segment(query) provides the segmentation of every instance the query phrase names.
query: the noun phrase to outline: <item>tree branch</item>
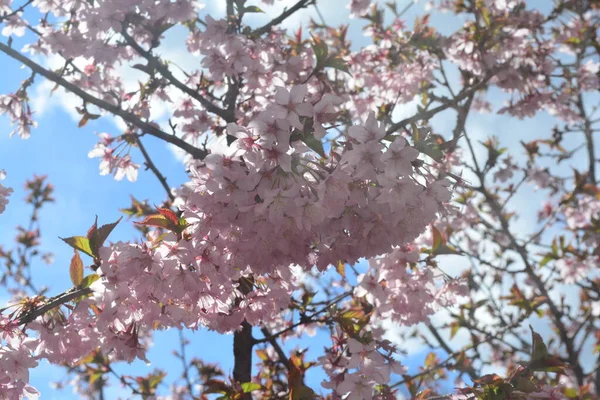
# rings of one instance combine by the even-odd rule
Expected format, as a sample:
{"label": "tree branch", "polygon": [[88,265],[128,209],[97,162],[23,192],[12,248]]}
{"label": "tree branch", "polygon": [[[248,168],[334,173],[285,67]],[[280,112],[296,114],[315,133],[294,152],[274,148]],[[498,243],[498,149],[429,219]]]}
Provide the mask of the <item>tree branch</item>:
{"label": "tree branch", "polygon": [[290,366],[289,360],[282,348],[267,328],[263,327],[262,326],[261,331],[265,336],[265,339],[269,342],[279,356],[280,361],[285,367],[289,372]]}
{"label": "tree branch", "polygon": [[253,35],[261,35],[270,32],[271,28],[280,24],[286,19],[302,8],[305,8],[313,4],[316,4],[316,0],[299,0],[297,3],[272,20],[268,23],[252,32]]}
{"label": "tree branch", "polygon": [[171,193],[171,189],[167,182],[166,178],[158,169],[151,159],[145,148],[145,146],[143,145],[140,137],[136,135],[136,142],[145,160],[146,169],[150,169],[159,181],[166,192],[170,200],[173,201],[175,200],[175,196]]}
{"label": "tree branch", "polygon": [[393,124],[387,129],[386,134],[392,134],[408,124],[422,120],[428,120],[438,113],[449,108],[455,108],[458,104],[458,103],[464,99],[474,95],[479,90],[485,87],[485,86],[492,77],[492,73],[483,80],[477,84],[457,94],[453,99],[446,102],[439,106],[429,110],[418,113],[412,117],[406,118],[398,122]]}
{"label": "tree branch", "polygon": [[[252,327],[245,319],[241,325],[241,329],[234,332],[233,344],[234,362],[233,378],[235,382],[242,383],[251,382],[252,366],[252,351],[254,343],[254,339],[252,336]],[[245,295],[249,293],[252,288],[252,283],[247,279],[243,278],[239,280],[239,290]],[[250,393],[245,393],[241,400],[252,400],[252,397]]]}
{"label": "tree branch", "polygon": [[20,12],[24,11],[26,7],[33,3],[35,1],[33,0],[28,0],[28,1],[16,9],[9,13],[0,16],[0,23],[2,23],[6,20],[13,16],[14,16]]}
{"label": "tree branch", "polygon": [[218,107],[200,94],[180,81],[173,75],[165,64],[158,58],[154,56],[143,48],[126,32],[126,27],[124,26],[121,34],[125,39],[126,43],[145,59],[147,60],[150,67],[154,68],[165,78],[172,84],[184,93],[198,101],[207,111],[217,115],[229,122],[233,122],[234,118],[233,113]]}
{"label": "tree branch", "polygon": [[56,83],[68,91],[76,95],[86,102],[94,105],[108,112],[120,117],[125,121],[130,123],[144,132],[161,139],[178,147],[190,154],[197,159],[202,159],[207,155],[206,151],[197,148],[174,135],[168,134],[160,129],[155,125],[147,122],[115,105],[93,96],[86,92],[76,85],[70,82],[53,72],[43,67],[5,44],[0,42],[0,51],[12,58],[24,64],[33,71]]}
{"label": "tree branch", "polygon": [[19,325],[23,325],[33,321],[38,317],[43,315],[50,310],[68,302],[76,298],[87,295],[92,293],[91,288],[73,288],[65,292],[52,298],[44,305],[38,308],[33,309],[27,312],[23,315],[18,318],[17,323]]}

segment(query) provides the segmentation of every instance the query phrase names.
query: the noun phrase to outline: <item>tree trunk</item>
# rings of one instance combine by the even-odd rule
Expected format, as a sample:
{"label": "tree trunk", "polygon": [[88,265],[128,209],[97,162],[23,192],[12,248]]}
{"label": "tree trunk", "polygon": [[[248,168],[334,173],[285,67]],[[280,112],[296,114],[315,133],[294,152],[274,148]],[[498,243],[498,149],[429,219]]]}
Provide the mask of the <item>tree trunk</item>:
{"label": "tree trunk", "polygon": [[[251,382],[252,373],[252,350],[254,342],[252,334],[252,328],[250,324],[244,320],[241,325],[241,330],[239,330],[234,333],[233,347],[234,359],[234,366],[233,375],[234,381],[241,383]],[[252,283],[243,278],[240,281],[240,291],[245,294],[249,293],[252,287]],[[243,394],[242,400],[252,400],[252,397],[250,393]]]}

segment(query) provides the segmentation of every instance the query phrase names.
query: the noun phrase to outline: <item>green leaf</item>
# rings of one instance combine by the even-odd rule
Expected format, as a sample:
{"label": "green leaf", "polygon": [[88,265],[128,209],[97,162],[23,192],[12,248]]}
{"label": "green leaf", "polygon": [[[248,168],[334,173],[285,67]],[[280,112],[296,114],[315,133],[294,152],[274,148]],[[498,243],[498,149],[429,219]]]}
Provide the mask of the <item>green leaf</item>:
{"label": "green leaf", "polygon": [[79,254],[77,250],[74,250],[74,255],[71,260],[70,267],[70,277],[72,282],[75,286],[79,286],[83,280],[83,263]]}
{"label": "green leaf", "polygon": [[330,57],[326,62],[324,66],[326,67],[330,67],[344,72],[350,74],[348,67],[348,64],[340,57]]}
{"label": "green leaf", "polygon": [[249,7],[245,7],[243,10],[244,13],[264,13],[264,11],[260,8],[257,6],[247,6]]}
{"label": "green leaf", "polygon": [[91,284],[98,280],[100,278],[99,275],[95,274],[91,274],[85,277],[84,277],[80,285],[81,288],[87,288],[91,286]]}
{"label": "green leaf", "polygon": [[460,254],[455,248],[451,246],[446,244],[442,244],[432,253],[435,255],[455,255]]}
{"label": "green leaf", "polygon": [[166,375],[165,371],[160,373],[157,373],[150,376],[148,382],[149,388],[154,389],[158,387],[158,386],[162,381]]}
{"label": "green leaf", "polygon": [[445,245],[446,241],[444,237],[440,231],[434,226],[432,224],[431,228],[432,228],[433,243],[432,250],[435,252],[440,246]]}
{"label": "green leaf", "polygon": [[241,384],[242,389],[244,393],[249,393],[253,391],[259,390],[263,387],[260,384],[252,382],[246,382]]}
{"label": "green leaf", "polygon": [[416,124],[412,123],[412,138],[414,147],[422,153],[430,157],[437,162],[441,162],[444,154],[443,151],[444,139],[439,135],[432,135],[427,128],[419,128]]}
{"label": "green leaf", "polygon": [[326,44],[323,40],[318,37],[311,35],[313,39],[311,45],[316,58],[317,63],[317,67],[323,66],[326,59],[328,55],[328,48]]}
{"label": "green leaf", "polygon": [[450,339],[454,339],[453,338],[461,327],[459,322],[457,321],[455,321],[450,324]]}
{"label": "green leaf", "polygon": [[541,336],[533,330],[530,324],[530,328],[532,335],[532,348],[531,361],[533,362],[545,359],[548,355],[547,348]]}
{"label": "green leaf", "polygon": [[336,266],[336,270],[344,279],[345,277],[345,263],[342,261],[338,261],[337,265]]}
{"label": "green leaf", "polygon": [[102,371],[95,371],[95,372],[91,374],[89,380],[89,384],[93,386],[94,383],[103,376],[103,375]]}
{"label": "green leaf", "polygon": [[553,260],[555,258],[550,254],[548,254],[544,256],[544,258],[540,261],[539,266],[539,267],[543,267],[544,266],[549,262]]}
{"label": "green leaf", "polygon": [[89,256],[94,257],[91,249],[89,240],[87,237],[79,236],[64,238],[59,238],[68,244],[75,249],[81,251]]}
{"label": "green leaf", "polygon": [[313,136],[313,135],[310,134],[303,137],[302,140],[310,149],[314,151],[321,156],[321,157],[326,158],[325,149],[324,151],[323,143],[318,139]]}
{"label": "green leaf", "polygon": [[489,26],[491,22],[490,19],[489,11],[487,8],[483,7],[481,10],[482,16],[486,25]]}

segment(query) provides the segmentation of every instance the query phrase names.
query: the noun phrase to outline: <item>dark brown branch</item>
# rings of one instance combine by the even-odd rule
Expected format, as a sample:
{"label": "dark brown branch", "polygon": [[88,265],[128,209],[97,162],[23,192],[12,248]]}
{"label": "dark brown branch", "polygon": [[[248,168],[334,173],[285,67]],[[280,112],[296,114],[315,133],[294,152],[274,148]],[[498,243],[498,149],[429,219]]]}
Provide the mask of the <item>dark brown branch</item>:
{"label": "dark brown branch", "polygon": [[594,376],[595,382],[595,386],[596,388],[600,388],[600,354],[599,354],[596,359],[596,368]]}
{"label": "dark brown branch", "polygon": [[36,308],[25,313],[24,315],[20,316],[17,322],[19,325],[23,325],[33,321],[38,317],[43,315],[47,312],[59,306],[79,297],[88,295],[92,293],[90,288],[73,288],[65,292],[52,298],[44,305],[38,308]]}
{"label": "dark brown branch", "polygon": [[154,68],[166,79],[172,84],[184,93],[196,100],[208,111],[221,117],[228,122],[233,122],[234,118],[231,112],[218,107],[193,89],[189,87],[179,80],[172,74],[167,66],[158,58],[154,56],[148,51],[141,47],[126,31],[126,27],[124,27],[121,33],[128,45],[132,47],[135,51],[148,61],[148,65],[152,68]]}
{"label": "dark brown branch", "polygon": [[[252,360],[252,351],[253,345],[252,328],[248,322],[244,320],[241,326],[241,329],[235,332],[233,341],[234,365],[233,376],[235,382],[242,383],[251,382]],[[241,398],[244,400],[252,400],[251,394],[247,393]]]}
{"label": "dark brown branch", "polygon": [[316,4],[316,0],[300,0],[294,5],[272,20],[268,23],[252,32],[253,35],[261,35],[270,32],[272,27],[276,26],[280,24],[289,17],[299,10],[307,7],[313,4]]}
{"label": "dark brown branch", "polygon": [[102,109],[120,117],[125,121],[130,123],[144,132],[161,139],[178,147],[190,154],[197,159],[202,159],[207,155],[206,151],[197,148],[177,136],[168,134],[160,129],[155,125],[144,121],[138,117],[124,110],[118,106],[97,98],[86,92],[76,85],[68,81],[51,71],[50,71],[3,43],[0,43],[0,51],[12,58],[24,64],[33,71],[58,84],[68,91],[76,95],[86,102],[94,105]]}
{"label": "dark brown branch", "polygon": [[491,73],[488,77],[479,83],[460,92],[452,99],[435,108],[418,113],[412,117],[406,118],[398,122],[393,124],[387,129],[386,134],[391,134],[411,123],[423,120],[427,120],[436,115],[436,114],[449,108],[454,108],[458,106],[459,102],[474,95],[479,90],[485,87],[493,75]]}
{"label": "dark brown branch", "polygon": [[261,332],[265,335],[265,339],[269,342],[279,356],[279,360],[285,367],[289,372],[290,368],[289,360],[282,348],[267,328],[261,328]]}
{"label": "dark brown branch", "polygon": [[[241,325],[241,329],[235,331],[233,341],[234,364],[233,375],[234,381],[240,383],[250,382],[252,373],[252,355],[254,342],[254,338],[252,336],[252,327],[245,319]],[[239,290],[245,295],[249,293],[252,289],[252,283],[248,279],[242,278],[239,282]],[[252,400],[252,397],[250,393],[245,393],[241,400]]]}
{"label": "dark brown branch", "polygon": [[315,319],[315,317],[325,312],[330,308],[351,295],[352,291],[344,293],[329,302],[326,306],[319,310],[314,312],[310,316],[306,316],[298,322],[287,327],[277,332],[267,335],[263,338],[254,340],[254,344],[259,344],[269,342],[273,339],[275,339],[284,334],[291,331],[300,326],[303,325],[321,322],[325,322],[323,320],[319,320]]}
{"label": "dark brown branch", "polygon": [[238,25],[236,16],[234,10],[234,0],[226,0],[226,9],[228,25],[227,33],[231,34],[236,32],[237,30],[237,25]]}
{"label": "dark brown branch", "polygon": [[166,192],[170,200],[173,201],[175,200],[175,196],[171,193],[171,189],[167,182],[166,178],[158,169],[151,159],[142,142],[140,137],[136,136],[136,142],[145,160],[145,164],[148,169],[150,169],[159,181]]}
{"label": "dark brown branch", "polygon": [[[440,346],[444,349],[448,355],[452,355],[454,353],[447,343],[441,336],[437,330],[432,324],[428,323],[427,326],[429,330],[438,342]],[[478,379],[476,372],[472,366],[469,366],[465,372],[469,375],[472,380]]]}
{"label": "dark brown branch", "polygon": [[28,0],[27,2],[22,5],[18,8],[9,13],[0,16],[0,23],[1,23],[13,16],[14,16],[21,12],[25,10],[25,8],[31,4],[35,0]]}

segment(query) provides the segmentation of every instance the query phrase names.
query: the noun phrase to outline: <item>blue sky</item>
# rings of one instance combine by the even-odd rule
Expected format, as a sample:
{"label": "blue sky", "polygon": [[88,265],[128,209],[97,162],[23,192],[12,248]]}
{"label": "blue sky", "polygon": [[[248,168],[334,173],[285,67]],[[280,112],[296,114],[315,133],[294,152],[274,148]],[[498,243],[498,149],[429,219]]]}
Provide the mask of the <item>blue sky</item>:
{"label": "blue sky", "polygon": [[[56,189],[56,202],[44,208],[40,221],[43,236],[42,249],[56,254],[56,262],[51,267],[40,262],[32,266],[35,285],[50,285],[50,293],[58,293],[70,287],[68,268],[72,250],[58,238],[84,234],[97,214],[101,223],[112,222],[122,216],[117,209],[129,206],[129,195],[157,204],[164,199],[164,191],[151,173],[141,170],[136,183],[114,181],[111,176],[99,176],[98,171],[98,159],[88,159],[87,154],[98,140],[94,133],[106,132],[120,134],[110,117],[92,121],[80,130],[72,116],[73,109],[80,103],[68,103],[68,98],[42,98],[34,101],[43,106],[43,111],[37,118],[39,127],[33,130],[30,140],[9,137],[10,128],[8,119],[0,116],[0,169],[5,168],[9,176],[5,184],[16,189],[7,210],[0,218],[0,244],[9,245],[14,241],[14,226],[26,223],[30,210],[24,202],[23,182],[34,174],[46,174]],[[503,145],[522,156],[520,141],[540,136],[540,132],[550,132],[554,120],[545,114],[523,121],[492,114],[482,114],[470,118],[467,128],[475,137],[484,138],[490,134],[499,136]],[[232,372],[232,335],[220,335],[202,330],[198,332],[186,332],[186,337],[192,341],[188,353],[189,357],[195,356],[210,362],[220,363],[225,372]],[[157,332],[148,355],[153,364],[135,363],[135,374],[144,375],[156,367],[167,369],[175,379],[180,372],[179,362],[172,357],[171,351],[178,348],[177,331]],[[186,182],[185,172],[176,156],[160,141],[147,137],[145,144],[154,161],[167,178],[172,187]],[[48,382],[61,378],[63,369],[43,364],[32,372],[32,384],[41,391],[43,399],[76,399],[69,388],[61,392],[51,390]],[[20,81],[28,77],[28,71],[19,68],[19,64],[0,54],[0,73],[10,79],[0,79],[0,93],[9,93],[17,89]],[[308,358],[315,358],[328,342],[326,335],[320,334],[308,341],[286,343],[286,348],[291,350],[294,346],[309,347]],[[325,3],[320,8],[327,21],[334,25],[347,22],[347,11],[341,12],[338,1]],[[545,194],[528,190],[515,197],[512,204],[517,208],[542,201]],[[432,19],[434,26],[447,33],[462,22],[448,15],[435,15]],[[112,240],[129,240],[138,236],[130,223],[123,221],[111,235]],[[443,133],[453,126],[455,115],[447,111],[433,121],[435,129]],[[415,373],[426,353],[418,350],[402,361],[409,367],[409,373]],[[129,390],[122,390],[117,383],[107,394],[107,400],[118,397],[127,398]],[[287,26],[294,27],[316,13],[311,9],[288,22]],[[318,389],[322,376],[317,370],[308,374],[307,383]],[[534,223],[535,216],[530,213],[516,223],[528,230]],[[459,271],[465,265],[454,257],[444,266],[450,271]],[[415,15],[422,12],[422,4],[416,4],[405,16],[410,24]],[[356,29],[351,36],[357,46],[364,42],[360,30]],[[201,13],[222,14],[221,0],[213,11],[210,6]],[[533,0],[529,5],[547,8],[549,0]],[[501,96],[493,91],[494,105],[502,105]],[[180,64],[195,65],[199,60],[177,60]],[[253,22],[258,25],[268,17],[256,15]],[[6,293],[0,292],[0,304],[8,300]],[[134,155],[134,161],[141,164],[141,157]],[[351,30],[361,25],[353,20]],[[125,365],[119,367],[120,372],[129,370]],[[404,112],[409,113],[414,106],[407,106]]]}

